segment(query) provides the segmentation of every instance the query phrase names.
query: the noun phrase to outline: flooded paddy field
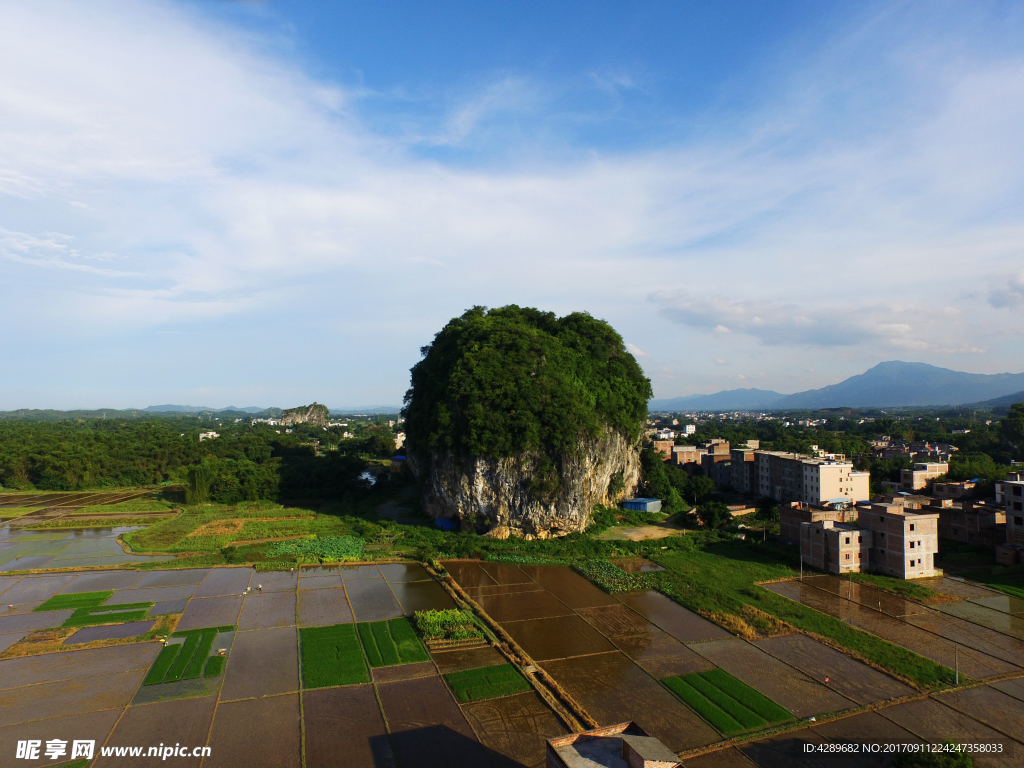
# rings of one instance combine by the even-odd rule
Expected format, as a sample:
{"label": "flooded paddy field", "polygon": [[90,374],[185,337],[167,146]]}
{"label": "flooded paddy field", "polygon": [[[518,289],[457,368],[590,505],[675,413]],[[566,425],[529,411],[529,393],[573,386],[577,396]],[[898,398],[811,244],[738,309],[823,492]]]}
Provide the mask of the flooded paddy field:
{"label": "flooded paddy field", "polygon": [[11,530],[8,525],[0,530],[0,572],[19,571],[37,569],[65,569],[134,564],[172,560],[172,556],[150,556],[126,553],[117,540],[120,535],[137,529],[137,527],[122,527],[31,531],[27,530]]}
{"label": "flooded paddy field", "polygon": [[830,678],[829,688],[860,704],[869,704],[911,694],[913,689],[881,672],[803,634],[793,634],[756,641],[755,645],[772,656],[801,671],[813,680],[823,681],[826,677]]}
{"label": "flooded paddy field", "polygon": [[[968,647],[955,647],[953,641],[902,620],[804,583],[790,581],[765,585],[766,589],[820,611],[951,668],[958,664],[960,671],[976,679],[1009,673],[1020,668],[994,657]],[[916,606],[922,611],[924,606]]]}
{"label": "flooded paddy field", "polygon": [[1005,693],[991,686],[982,686],[974,688],[938,695],[936,700],[982,723],[1024,742],[1024,702]]}
{"label": "flooded paddy field", "polygon": [[342,587],[329,589],[299,590],[297,601],[297,624],[302,627],[317,626],[326,626],[344,623],[350,623],[354,621],[345,591]]}
{"label": "flooded paddy field", "polygon": [[463,712],[483,744],[498,753],[509,757],[526,767],[539,768],[545,764],[546,740],[566,734],[568,730],[535,692],[528,692],[502,698],[471,703],[463,706]]}
{"label": "flooded paddy field", "polygon": [[306,761],[308,765],[341,768],[375,768],[392,764],[394,759],[387,737],[386,729],[373,686],[364,684],[351,687],[305,691],[302,696],[304,713]]}

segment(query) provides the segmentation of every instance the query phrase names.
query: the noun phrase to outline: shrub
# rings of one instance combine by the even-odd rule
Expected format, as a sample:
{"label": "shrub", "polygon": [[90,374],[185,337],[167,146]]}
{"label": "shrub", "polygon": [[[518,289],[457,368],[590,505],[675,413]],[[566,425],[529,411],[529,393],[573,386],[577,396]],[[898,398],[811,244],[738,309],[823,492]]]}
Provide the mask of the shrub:
{"label": "shrub", "polygon": [[628,573],[606,560],[593,559],[578,563],[573,567],[576,571],[608,593],[613,594],[654,589],[661,583],[662,579],[660,572],[644,572]]}
{"label": "shrub", "polygon": [[414,612],[414,622],[421,635],[428,640],[461,640],[479,638],[483,636],[470,612],[456,609],[445,609],[443,610],[427,610]]}
{"label": "shrub", "polygon": [[271,557],[278,557],[284,555],[295,555],[301,557],[317,558],[322,562],[339,562],[359,559],[362,554],[365,541],[360,538],[348,536],[340,536],[282,542],[276,543],[266,550],[266,554]]}

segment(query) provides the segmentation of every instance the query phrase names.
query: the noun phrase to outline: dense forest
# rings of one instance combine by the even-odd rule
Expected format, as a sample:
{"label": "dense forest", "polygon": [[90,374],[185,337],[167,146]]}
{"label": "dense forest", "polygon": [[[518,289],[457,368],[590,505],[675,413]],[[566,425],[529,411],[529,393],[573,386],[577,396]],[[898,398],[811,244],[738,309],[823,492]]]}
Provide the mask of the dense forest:
{"label": "dense forest", "polygon": [[[368,423],[328,429],[305,424],[286,430],[242,420],[191,417],[187,418],[152,417],[133,419],[69,419],[54,421],[0,420],[0,486],[6,489],[72,491],[114,487],[182,484],[188,487],[191,502],[210,500],[227,503],[248,500],[288,498],[338,498],[365,482],[358,477],[365,471],[368,459],[390,457],[395,451],[394,433],[387,423]],[[199,441],[200,432],[216,431],[220,437]],[[347,429],[354,437],[343,437]]]}
{"label": "dense forest", "polygon": [[553,457],[573,450],[582,436],[596,437],[608,426],[635,440],[639,437],[646,418],[651,385],[617,333],[607,323],[580,312],[558,318],[552,313],[512,305],[496,309],[474,308],[449,322],[422,351],[423,359],[412,368],[412,385],[404,399],[410,450],[425,459],[435,451],[501,458],[525,452],[539,452]]}

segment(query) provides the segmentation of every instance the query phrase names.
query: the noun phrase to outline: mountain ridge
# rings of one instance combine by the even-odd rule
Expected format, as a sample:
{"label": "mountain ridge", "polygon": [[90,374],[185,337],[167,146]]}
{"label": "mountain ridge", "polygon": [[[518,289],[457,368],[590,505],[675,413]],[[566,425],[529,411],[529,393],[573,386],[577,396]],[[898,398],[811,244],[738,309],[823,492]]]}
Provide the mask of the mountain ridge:
{"label": "mountain ridge", "polygon": [[925,364],[900,361],[886,361],[836,384],[786,395],[768,390],[728,390],[708,395],[694,395],[678,398],[650,400],[648,409],[656,411],[677,410],[788,410],[845,407],[889,407],[938,406],[976,403],[990,405],[992,400],[1002,400],[1024,391],[1024,373],[972,374]]}

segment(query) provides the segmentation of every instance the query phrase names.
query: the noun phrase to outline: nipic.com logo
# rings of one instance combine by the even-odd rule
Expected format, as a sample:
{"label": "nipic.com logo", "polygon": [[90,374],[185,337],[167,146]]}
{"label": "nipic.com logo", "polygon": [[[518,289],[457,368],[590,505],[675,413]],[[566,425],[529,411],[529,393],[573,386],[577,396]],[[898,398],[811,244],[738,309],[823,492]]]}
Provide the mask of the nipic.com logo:
{"label": "nipic.com logo", "polygon": [[40,751],[47,759],[55,759],[67,756],[71,759],[85,758],[92,759],[94,755],[95,745],[95,740],[72,740],[71,745],[71,754],[68,756],[68,741],[59,739],[46,740],[44,749],[42,740],[23,740],[17,742],[16,758],[21,759],[35,760],[40,759]]}

